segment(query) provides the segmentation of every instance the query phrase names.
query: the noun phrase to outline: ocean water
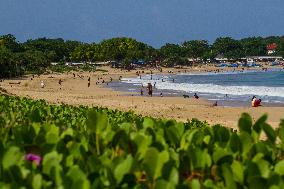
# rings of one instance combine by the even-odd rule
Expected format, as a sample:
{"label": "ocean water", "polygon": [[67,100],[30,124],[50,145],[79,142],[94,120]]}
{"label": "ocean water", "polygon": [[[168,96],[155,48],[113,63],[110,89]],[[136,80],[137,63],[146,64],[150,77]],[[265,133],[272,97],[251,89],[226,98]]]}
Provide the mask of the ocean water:
{"label": "ocean water", "polygon": [[140,92],[141,85],[146,86],[149,82],[155,85],[157,95],[161,92],[170,96],[182,96],[183,94],[192,95],[196,93],[200,96],[212,101],[216,101],[221,102],[222,105],[227,105],[236,102],[241,105],[246,105],[250,104],[250,100],[254,95],[261,99],[265,103],[270,103],[284,105],[284,70],[278,69],[272,69],[274,70],[262,71],[229,72],[217,73],[189,73],[173,75],[150,75],[142,76],[142,78],[123,78],[119,88]]}

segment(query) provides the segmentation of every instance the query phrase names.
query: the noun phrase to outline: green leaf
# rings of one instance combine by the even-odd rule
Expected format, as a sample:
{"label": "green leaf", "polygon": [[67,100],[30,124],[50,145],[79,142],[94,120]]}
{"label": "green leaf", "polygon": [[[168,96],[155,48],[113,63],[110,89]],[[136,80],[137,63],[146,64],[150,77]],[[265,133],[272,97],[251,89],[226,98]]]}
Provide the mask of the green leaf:
{"label": "green leaf", "polygon": [[76,165],[72,167],[71,167],[67,174],[66,175],[71,181],[72,184],[68,184],[67,187],[73,189],[78,189],[76,188],[84,189],[88,189],[90,188],[90,184],[84,172]]}
{"label": "green leaf", "polygon": [[220,165],[227,162],[227,163],[231,163],[233,159],[233,158],[230,152],[229,152],[222,148],[218,147],[217,146],[214,150],[213,155],[213,159],[216,164]]}
{"label": "green leaf", "polygon": [[145,118],[144,119],[143,124],[143,128],[147,128],[148,127],[152,128],[154,126],[154,122],[152,118],[147,117]]}
{"label": "green leaf", "polygon": [[244,113],[240,116],[242,117],[240,118],[238,123],[239,129],[242,132],[246,132],[250,134],[251,132],[252,123],[252,119],[250,115],[248,113]]}
{"label": "green leaf", "polygon": [[253,126],[253,130],[259,134],[260,134],[260,133],[262,129],[263,124],[266,122],[268,116],[266,115],[268,114],[265,114],[259,118],[254,124]]}
{"label": "green leaf", "polygon": [[200,189],[201,187],[200,183],[198,179],[193,179],[191,184],[191,188],[194,189]]}
{"label": "green leaf", "polygon": [[274,185],[272,186],[270,186],[269,189],[282,189],[278,186]]}
{"label": "green leaf", "polygon": [[275,143],[276,139],[276,137],[277,137],[275,132],[273,128],[269,125],[265,123],[264,125],[263,123],[263,129],[267,137],[270,142]]}
{"label": "green leaf", "polygon": [[114,171],[114,175],[118,183],[120,183],[122,180],[125,174],[129,173],[131,169],[133,161],[133,159],[131,155],[128,155],[124,161],[119,163],[115,169]]}
{"label": "green leaf", "polygon": [[59,140],[59,128],[54,125],[50,125],[49,131],[47,132],[45,137],[47,145],[48,144],[56,144]]}
{"label": "green leaf", "polygon": [[242,152],[245,156],[248,153],[253,145],[253,140],[251,134],[250,136],[247,132],[244,132],[240,133],[239,137],[242,144]]}
{"label": "green leaf", "polygon": [[282,120],[281,121],[279,125],[279,137],[281,140],[283,144],[284,142],[284,119]]}
{"label": "green leaf", "polygon": [[270,174],[270,163],[262,159],[258,159],[260,160],[254,161],[257,165],[261,174],[262,177],[264,178],[268,178]]}
{"label": "green leaf", "polygon": [[276,173],[277,173],[282,176],[284,175],[284,160],[282,160],[275,165],[275,169],[274,169]]}
{"label": "green leaf", "polygon": [[167,181],[162,179],[158,179],[160,180],[157,180],[155,187],[155,189],[170,189],[175,188],[175,184],[174,186],[173,183]]}
{"label": "green leaf", "polygon": [[9,148],[4,155],[3,159],[2,160],[2,164],[4,169],[8,169],[10,167],[14,165],[18,165],[21,161],[24,158],[22,153],[21,153],[19,148],[13,146]]}
{"label": "green leaf", "polygon": [[249,188],[253,188],[254,189],[254,188],[261,189],[266,189],[266,185],[267,183],[265,179],[258,176],[253,176],[255,177],[250,178],[248,182],[249,182]]}
{"label": "green leaf", "polygon": [[144,168],[150,180],[154,180],[160,176],[163,165],[169,160],[169,155],[167,151],[164,151],[160,152],[155,148],[149,148],[146,153],[143,162]]}
{"label": "green leaf", "polygon": [[193,169],[204,169],[211,166],[212,161],[210,156],[206,151],[196,147],[190,147],[189,151],[189,155],[192,162],[192,165]]}
{"label": "green leaf", "polygon": [[59,154],[55,151],[53,151],[49,153],[44,156],[42,163],[43,169],[43,173],[50,175],[48,174],[50,174],[53,167],[58,168],[60,170],[62,169],[60,163],[62,159],[62,155]]}
{"label": "green leaf", "polygon": [[42,181],[43,183],[42,179],[43,181],[42,176],[43,175],[37,174],[33,177],[33,180],[32,185],[33,189],[41,189],[42,187]]}
{"label": "green leaf", "polygon": [[233,177],[235,181],[241,183],[239,184],[243,184],[244,178],[244,172],[243,174],[244,170],[243,165],[238,161],[236,161],[234,160],[231,166],[232,174],[233,172]]}
{"label": "green leaf", "polygon": [[162,175],[163,179],[167,180],[168,181],[174,185],[175,187],[178,184],[179,180],[179,173],[176,167],[175,168],[175,163],[177,163],[173,160],[171,160],[167,162],[163,167],[162,171]]}
{"label": "green leaf", "polygon": [[229,145],[232,151],[232,152],[237,153],[237,152],[241,153],[242,151],[242,145],[241,141],[239,137],[236,133],[232,133],[230,140]]}
{"label": "green leaf", "polygon": [[108,119],[106,114],[104,113],[97,112],[97,111],[93,109],[88,111],[88,117],[86,123],[87,126],[90,131],[96,133],[100,133],[104,131],[108,125]]}
{"label": "green leaf", "polygon": [[226,188],[235,189],[237,189],[237,186],[233,179],[233,175],[231,169],[228,164],[223,164],[222,166],[222,170],[223,176],[225,180],[225,182]]}

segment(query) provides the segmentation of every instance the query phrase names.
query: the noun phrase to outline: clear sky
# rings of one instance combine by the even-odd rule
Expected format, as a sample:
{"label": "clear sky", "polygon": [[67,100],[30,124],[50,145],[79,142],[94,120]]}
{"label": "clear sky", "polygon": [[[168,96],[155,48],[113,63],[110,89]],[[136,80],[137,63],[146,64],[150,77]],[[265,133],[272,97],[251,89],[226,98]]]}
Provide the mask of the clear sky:
{"label": "clear sky", "polygon": [[60,37],[65,39],[78,40],[86,42],[99,42],[103,39],[115,37],[132,37],[140,41],[145,42],[153,46],[158,47],[167,42],[172,43],[180,43],[186,40],[201,39],[205,39],[211,42],[221,36],[229,36],[237,39],[250,36],[261,36],[284,35],[284,0],[0,0],[0,35],[11,33],[15,35],[19,41],[24,41],[31,38],[46,37],[55,38]]}

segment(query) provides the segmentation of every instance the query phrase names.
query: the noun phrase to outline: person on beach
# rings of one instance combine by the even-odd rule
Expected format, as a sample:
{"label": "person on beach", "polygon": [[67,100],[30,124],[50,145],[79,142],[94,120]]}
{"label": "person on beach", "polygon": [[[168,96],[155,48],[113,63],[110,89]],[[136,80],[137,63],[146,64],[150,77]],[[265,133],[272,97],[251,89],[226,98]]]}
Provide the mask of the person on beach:
{"label": "person on beach", "polygon": [[90,86],[90,76],[88,79],[88,89]]}
{"label": "person on beach", "polygon": [[254,107],[262,106],[261,105],[261,99],[257,99],[255,102]]}
{"label": "person on beach", "polygon": [[257,99],[256,96],[253,96],[251,103],[252,107],[256,107],[261,106],[261,99]]}
{"label": "person on beach", "polygon": [[256,100],[256,96],[253,96],[251,101],[251,105],[253,108]]}
{"label": "person on beach", "polygon": [[62,84],[62,80],[60,78],[58,83],[59,83],[60,86]]}
{"label": "person on beach", "polygon": [[194,96],[195,99],[199,99],[199,95],[198,97],[197,93],[195,93]]}
{"label": "person on beach", "polygon": [[163,93],[160,93],[160,97],[163,97]]}
{"label": "person on beach", "polygon": [[142,97],[143,95],[143,89],[141,87],[140,94]]}
{"label": "person on beach", "polygon": [[152,97],[153,89],[152,88],[152,84],[150,83],[149,82],[147,87],[148,91],[148,95]]}
{"label": "person on beach", "polygon": [[40,86],[41,84],[41,88],[44,88],[45,86],[44,82],[42,80]]}

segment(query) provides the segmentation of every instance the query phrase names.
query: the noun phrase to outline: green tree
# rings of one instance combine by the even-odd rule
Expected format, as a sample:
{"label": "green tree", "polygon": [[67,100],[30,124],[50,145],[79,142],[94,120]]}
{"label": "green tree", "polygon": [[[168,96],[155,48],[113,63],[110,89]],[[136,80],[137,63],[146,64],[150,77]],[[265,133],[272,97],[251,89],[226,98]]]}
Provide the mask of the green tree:
{"label": "green tree", "polygon": [[240,58],[244,55],[243,52],[243,50],[240,42],[236,40],[229,37],[225,37],[223,38],[217,38],[215,42],[214,42],[212,46],[212,50],[215,55],[222,54],[226,57],[229,58],[234,58],[232,59]]}
{"label": "green tree", "polygon": [[50,61],[49,61],[44,53],[40,51],[35,51],[29,50],[19,54],[18,57],[19,57],[21,66],[23,66],[27,72],[28,71],[29,71],[41,73],[49,66],[50,66]]}
{"label": "green tree", "polygon": [[240,40],[241,46],[242,44],[243,51],[245,56],[262,56],[266,55],[266,45],[263,39],[264,38],[258,37],[250,37],[252,38],[247,38]]}
{"label": "green tree", "polygon": [[186,54],[188,57],[195,58],[200,58],[204,56],[209,50],[209,48],[208,41],[204,40],[194,40],[190,41],[185,41],[183,44],[184,49],[185,47]]}
{"label": "green tree", "polygon": [[21,45],[17,42],[15,37],[13,35],[9,34],[5,35],[0,36],[0,47],[4,47],[8,49],[12,52],[18,52],[22,51],[22,49]]}
{"label": "green tree", "polygon": [[4,47],[0,47],[0,78],[16,76],[16,66],[15,57],[14,57],[12,52],[8,49]]}

